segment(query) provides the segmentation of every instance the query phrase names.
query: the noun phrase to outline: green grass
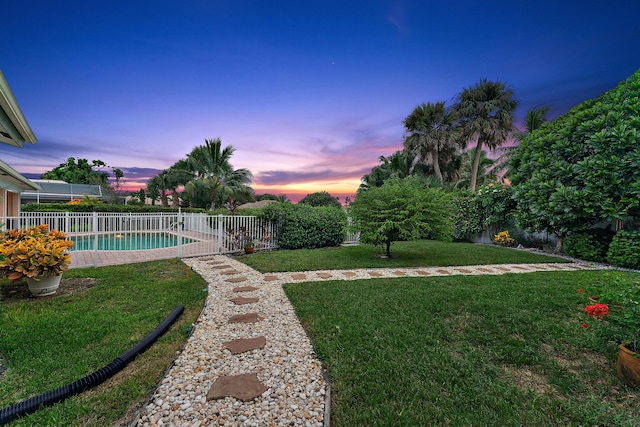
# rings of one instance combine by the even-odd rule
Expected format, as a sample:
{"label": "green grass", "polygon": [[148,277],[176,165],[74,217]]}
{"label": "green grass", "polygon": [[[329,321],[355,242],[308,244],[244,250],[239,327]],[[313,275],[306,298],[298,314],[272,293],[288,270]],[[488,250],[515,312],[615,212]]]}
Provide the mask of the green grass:
{"label": "green grass", "polygon": [[238,259],[261,272],[305,271],[331,269],[419,267],[522,263],[567,262],[560,258],[532,253],[524,250],[518,250],[491,245],[482,245],[467,243],[445,243],[437,241],[422,240],[407,242],[397,242],[392,247],[392,258],[380,258],[381,250],[370,245],[363,245],[307,250],[284,250],[256,253],[239,257]]}
{"label": "green grass", "polygon": [[[461,276],[441,278],[407,278],[286,284],[285,290],[312,340],[316,352],[328,369],[332,385],[332,426],[408,426],[413,425],[454,426],[587,425],[640,426],[640,396],[637,390],[627,388],[615,375],[616,347],[603,322],[590,321],[587,330],[581,326],[587,319],[584,309],[588,295],[598,295],[611,273],[600,271],[546,272],[497,276]],[[640,275],[629,273],[627,277],[638,281]]]}
{"label": "green grass", "polygon": [[[99,386],[51,407],[41,409],[31,415],[15,421],[11,426],[54,425],[111,425],[126,414],[127,409],[144,401],[155,388],[174,359],[177,351],[185,344],[188,330],[204,306],[206,282],[178,259],[155,262],[98,268],[75,269],[65,272],[63,278],[97,278],[95,287],[68,295],[21,301],[6,296],[0,305],[0,352],[6,372],[0,376],[0,407],[5,407],[27,398],[75,381],[105,366],[150,333],[177,305],[185,305],[185,311],[171,329],[148,350],[140,355],[121,372]],[[4,281],[2,285],[4,296],[10,295],[12,285]]]}

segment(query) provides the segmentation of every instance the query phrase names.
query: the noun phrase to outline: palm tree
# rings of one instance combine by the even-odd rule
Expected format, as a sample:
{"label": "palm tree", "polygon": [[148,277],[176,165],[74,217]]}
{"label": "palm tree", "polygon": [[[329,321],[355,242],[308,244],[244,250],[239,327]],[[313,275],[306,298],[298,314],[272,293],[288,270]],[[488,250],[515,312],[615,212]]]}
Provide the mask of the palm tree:
{"label": "palm tree", "polygon": [[169,207],[168,200],[167,190],[169,189],[168,180],[168,176],[169,172],[165,169],[151,179],[147,184],[149,194],[159,194],[160,199],[163,207]]}
{"label": "palm tree", "polygon": [[457,102],[454,106],[454,110],[459,114],[461,127],[467,139],[472,140],[477,138],[475,156],[472,168],[469,188],[474,193],[477,180],[478,167],[483,146],[487,146],[491,151],[505,142],[514,129],[513,123],[515,110],[518,102],[513,98],[514,91],[501,82],[492,82],[482,78],[479,83],[469,88],[465,88],[457,97]]}
{"label": "palm tree", "polygon": [[378,187],[382,186],[385,180],[393,177],[403,179],[411,175],[425,176],[431,169],[420,162],[415,162],[413,158],[404,151],[400,150],[395,152],[388,157],[382,156],[379,157],[380,165],[373,167],[370,173],[362,177],[360,186],[358,191],[367,189],[371,187]]}
{"label": "palm tree", "polygon": [[229,161],[236,148],[230,145],[223,148],[220,138],[205,141],[205,145],[195,147],[187,157],[190,167],[194,174],[194,179],[187,184],[185,188],[191,192],[206,190],[208,194],[212,209],[222,204],[230,196],[246,192],[248,185],[251,181],[252,175],[248,169],[239,169],[235,170]]}
{"label": "palm tree", "polygon": [[[483,185],[487,181],[497,180],[497,173],[496,162],[492,159],[488,157],[486,152],[482,150],[480,155],[480,159],[478,164],[477,181],[477,185]],[[455,187],[458,188],[468,187],[471,179],[471,173],[475,157],[475,152],[476,148],[471,148],[464,153],[464,161],[460,179],[456,182]]]}
{"label": "palm tree", "polygon": [[437,179],[443,182],[443,175],[441,169],[441,152],[451,148],[455,143],[456,132],[454,115],[446,109],[444,101],[434,103],[423,103],[417,106],[403,122],[406,131],[410,133],[405,139],[403,144],[406,152],[418,157],[422,162],[431,166]]}

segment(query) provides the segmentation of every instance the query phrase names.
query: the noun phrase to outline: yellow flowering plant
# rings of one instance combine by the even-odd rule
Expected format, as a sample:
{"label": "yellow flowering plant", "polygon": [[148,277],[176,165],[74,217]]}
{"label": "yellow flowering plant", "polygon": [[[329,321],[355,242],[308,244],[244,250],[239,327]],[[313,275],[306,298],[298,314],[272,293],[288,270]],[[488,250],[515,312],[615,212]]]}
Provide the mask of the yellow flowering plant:
{"label": "yellow flowering plant", "polygon": [[514,245],[515,241],[513,238],[511,238],[508,231],[502,231],[495,235],[494,234],[494,239],[493,239],[495,243],[504,246],[510,246]]}
{"label": "yellow flowering plant", "polygon": [[71,260],[68,250],[73,246],[73,242],[67,239],[66,233],[54,230],[49,230],[47,223],[26,229],[14,229],[3,231],[0,235],[0,274],[11,280],[17,281],[24,277],[36,279],[41,276],[47,276],[58,275],[67,270]]}

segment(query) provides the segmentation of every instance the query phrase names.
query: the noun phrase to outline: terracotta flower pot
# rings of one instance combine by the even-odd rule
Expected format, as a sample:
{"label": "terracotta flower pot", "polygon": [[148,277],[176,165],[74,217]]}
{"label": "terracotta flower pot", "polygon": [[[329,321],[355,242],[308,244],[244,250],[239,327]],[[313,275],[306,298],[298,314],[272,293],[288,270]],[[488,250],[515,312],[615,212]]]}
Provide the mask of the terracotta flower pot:
{"label": "terracotta flower pot", "polygon": [[254,246],[245,246],[244,249],[246,254],[250,254],[254,252]]}
{"label": "terracotta flower pot", "polygon": [[624,380],[629,384],[636,387],[640,387],[640,355],[637,353],[631,350],[624,344],[619,344],[619,354],[617,364],[617,371],[620,378]]}

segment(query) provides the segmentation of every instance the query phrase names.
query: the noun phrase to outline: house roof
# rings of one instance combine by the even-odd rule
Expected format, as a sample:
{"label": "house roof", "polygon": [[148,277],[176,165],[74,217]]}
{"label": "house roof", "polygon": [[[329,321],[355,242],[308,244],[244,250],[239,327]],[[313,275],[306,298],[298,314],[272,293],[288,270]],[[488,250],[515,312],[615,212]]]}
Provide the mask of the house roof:
{"label": "house roof", "polygon": [[0,71],[0,141],[14,146],[21,147],[27,142],[34,144],[37,140],[34,134],[24,116],[1,70]]}
{"label": "house roof", "polygon": [[0,187],[18,193],[29,190],[40,190],[40,186],[25,177],[16,171],[2,160],[0,160]]}

